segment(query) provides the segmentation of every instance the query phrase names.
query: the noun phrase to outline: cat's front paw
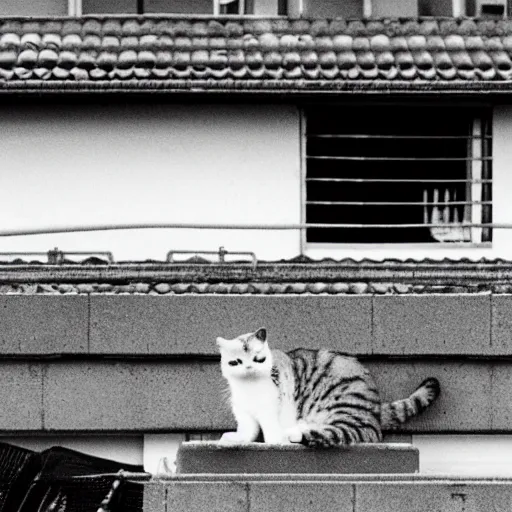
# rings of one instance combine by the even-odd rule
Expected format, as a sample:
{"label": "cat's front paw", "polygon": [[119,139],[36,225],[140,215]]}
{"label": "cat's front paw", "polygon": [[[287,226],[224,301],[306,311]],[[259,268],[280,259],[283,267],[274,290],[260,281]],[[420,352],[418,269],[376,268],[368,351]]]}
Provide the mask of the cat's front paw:
{"label": "cat's front paw", "polygon": [[287,438],[290,443],[301,443],[303,438],[303,435],[301,430],[299,426],[293,426],[295,427],[291,427],[286,430],[286,434]]}
{"label": "cat's front paw", "polygon": [[247,440],[238,432],[227,432],[223,434],[222,435],[219,441],[220,443],[231,444],[247,442]]}

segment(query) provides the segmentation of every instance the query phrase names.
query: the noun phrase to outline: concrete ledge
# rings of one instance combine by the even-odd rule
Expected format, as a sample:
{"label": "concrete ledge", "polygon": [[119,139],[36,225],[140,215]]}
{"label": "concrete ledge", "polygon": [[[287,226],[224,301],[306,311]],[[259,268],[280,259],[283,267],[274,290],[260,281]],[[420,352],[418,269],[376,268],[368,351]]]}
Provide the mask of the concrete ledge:
{"label": "concrete ledge", "polygon": [[[5,385],[0,389],[0,400],[3,405],[0,431],[40,431],[177,432],[184,431],[215,432],[233,430],[235,426],[225,394],[226,385],[217,361],[177,360],[153,361],[144,358],[120,361],[99,360],[34,362],[0,361],[0,371]],[[437,377],[441,381],[442,393],[438,401],[423,414],[404,425],[398,433],[470,432],[477,433],[512,431],[512,403],[510,399],[512,361],[429,360],[396,359],[367,362],[386,402],[407,396],[427,376]]]}
{"label": "concrete ledge", "polygon": [[389,444],[364,444],[327,449],[309,449],[299,445],[274,445],[255,443],[228,445],[215,442],[185,442],[180,445],[177,456],[177,473],[219,473],[223,474],[234,473],[271,473],[275,474],[288,473],[328,473],[332,474],[361,473],[413,473],[419,471],[419,452],[417,448],[405,443]]}
{"label": "concrete ledge", "polygon": [[48,296],[0,295],[0,354],[17,355],[21,354],[31,355],[75,354],[86,353],[88,349],[88,298],[84,296],[65,297],[61,296]]}
{"label": "concrete ledge", "polygon": [[[372,341],[373,352],[379,354],[430,354],[434,355],[455,354],[479,354],[486,355],[499,352],[491,347],[491,295],[450,295],[375,296],[373,300],[373,317],[374,335]],[[503,344],[500,349],[507,349]]]}
{"label": "concrete ledge", "polygon": [[[43,399],[45,428],[56,430],[79,430],[180,431],[184,430],[213,431],[233,430],[235,425],[225,393],[226,386],[217,361],[154,361],[134,360],[122,362],[95,361],[47,363],[44,375]],[[512,411],[512,404],[507,393],[493,394],[492,382],[494,366],[488,363],[434,361],[430,362],[384,361],[368,364],[381,390],[384,400],[393,400],[407,396],[428,376],[438,377],[444,390],[438,400],[427,412],[403,426],[402,432],[477,431],[481,432],[502,429],[510,431],[511,423],[506,424],[507,411]],[[498,409],[503,422],[497,423],[495,419]],[[506,374],[503,373],[503,388],[507,386]],[[4,413],[17,415],[15,409]],[[504,366],[510,369],[511,363]]]}
{"label": "concrete ledge", "polygon": [[512,295],[459,294],[361,295],[220,295],[95,295],[0,295],[0,355],[27,357],[68,354],[79,355],[98,355],[209,356],[217,354],[215,336],[232,337],[263,325],[268,328],[270,339],[274,346],[286,350],[300,346],[329,348],[360,355],[405,356],[437,356],[441,355],[499,357],[512,355]]}
{"label": "concrete ledge", "polygon": [[323,512],[333,510],[341,512],[430,512],[434,511],[457,512],[509,511],[512,500],[512,479],[483,479],[449,478],[440,476],[408,475],[239,475],[179,475],[164,481],[155,481],[145,484],[144,501],[144,512],[165,512],[171,510],[175,512],[247,512]]}
{"label": "concrete ledge", "polygon": [[[287,350],[300,346],[321,347],[362,355],[372,354],[393,355],[477,355],[494,356],[512,353],[512,343],[502,342],[495,345],[491,344],[491,296],[476,294],[400,295],[357,295],[268,295],[252,296],[220,295],[140,296],[90,295],[90,352],[97,354],[169,354],[212,355],[217,353],[213,340],[218,334],[228,338],[261,326],[267,327],[271,343],[276,347]],[[504,327],[500,323],[500,338],[504,339]]]}
{"label": "concrete ledge", "polygon": [[218,354],[214,339],[218,336],[233,337],[261,326],[266,326],[275,345],[284,350],[288,350],[304,344],[321,343],[324,347],[354,353],[371,353],[371,296],[214,296],[113,296],[91,295],[90,316],[91,320],[90,339],[91,352],[101,354],[147,353],[152,354],[196,354],[207,355]]}

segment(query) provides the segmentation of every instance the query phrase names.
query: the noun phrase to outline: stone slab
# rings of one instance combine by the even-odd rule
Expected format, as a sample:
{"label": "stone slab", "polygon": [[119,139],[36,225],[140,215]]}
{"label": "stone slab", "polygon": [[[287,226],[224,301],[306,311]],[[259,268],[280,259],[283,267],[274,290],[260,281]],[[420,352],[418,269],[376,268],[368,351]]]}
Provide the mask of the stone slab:
{"label": "stone slab", "polygon": [[88,298],[79,296],[68,297],[64,296],[8,295],[0,295],[0,354],[26,355],[39,354],[67,354],[88,353]]}
{"label": "stone slab", "polygon": [[491,330],[491,295],[462,295],[442,294],[434,295],[383,296],[374,296],[373,327],[374,336],[372,348],[374,354],[402,354],[435,355],[458,354],[492,354],[490,334]]}
{"label": "stone slab", "polygon": [[143,501],[143,512],[167,512],[167,492],[168,486],[164,486],[161,482],[148,482],[144,484]]}
{"label": "stone slab", "polygon": [[89,296],[0,295],[0,354],[9,355],[98,354],[118,355],[214,355],[216,351],[214,340],[216,336],[232,337],[264,325],[268,328],[270,343],[285,350],[301,346],[330,348],[356,354],[409,355],[464,355],[487,356],[512,355],[512,295],[447,294],[398,296],[260,295],[243,296],[227,295],[168,295],[164,296],[94,295]]}
{"label": "stone slab", "polygon": [[[47,364],[43,398],[46,428],[58,430],[92,430],[166,432],[194,430],[200,432],[233,430],[235,426],[227,399],[226,386],[217,361],[190,361],[178,359],[162,361],[131,360],[122,362],[108,361],[55,361]],[[408,396],[426,377],[433,376],[440,380],[442,391],[438,401],[428,410],[399,429],[397,433],[468,432],[491,432],[499,423],[505,431],[510,431],[512,423],[505,424],[508,415],[497,416],[499,409],[510,411],[510,397],[505,376],[512,367],[512,361],[503,362],[503,383],[498,393],[493,391],[492,378],[494,363],[487,361],[444,361],[389,360],[366,362],[380,389],[384,401],[391,401]],[[18,415],[14,406],[4,411],[6,415]]]}
{"label": "stone slab", "polygon": [[419,451],[411,445],[402,443],[392,444],[364,444],[319,450],[306,448],[300,445],[274,445],[259,443],[250,443],[231,445],[215,442],[200,442],[194,441],[181,444],[176,458],[177,472],[183,474],[200,473],[237,473],[241,474],[256,473],[280,474],[285,473],[328,473],[332,474],[343,473],[413,473],[419,471]]}
{"label": "stone slab", "polygon": [[45,424],[48,429],[89,431],[93,430],[166,431],[206,430],[219,429],[232,423],[231,412],[225,399],[224,386],[217,364],[196,362],[150,362],[138,361],[124,362],[92,361],[70,362],[61,361],[49,364],[46,374],[44,396]]}
{"label": "stone slab", "polygon": [[454,481],[447,483],[416,482],[412,483],[392,483],[394,482],[356,484],[356,506],[353,512],[430,512],[434,511],[453,512],[472,512],[509,511],[512,503],[512,485],[508,483],[497,483],[487,482],[480,484]]}
{"label": "stone slab", "polygon": [[31,363],[12,361],[0,361],[0,373],[2,377],[2,384],[0,388],[0,400],[2,413],[0,417],[0,431],[27,431],[44,429],[44,412],[42,404],[44,365],[37,363]]}
{"label": "stone slab", "polygon": [[371,345],[371,296],[295,296],[277,295],[261,296],[185,295],[151,296],[111,296],[91,295],[91,310],[90,351],[96,354],[217,354],[215,340],[217,336],[229,338],[265,326],[269,333],[269,341],[274,347],[288,350],[299,346],[324,347],[352,353],[368,353]]}
{"label": "stone slab", "polygon": [[512,370],[510,362],[497,362],[493,365],[492,378],[492,388],[491,392],[492,400],[492,405],[490,419],[492,431],[494,430],[506,432],[512,430]]}
{"label": "stone slab", "polygon": [[214,483],[204,482],[176,482],[167,488],[166,502],[168,511],[179,512],[247,512],[248,508],[248,487],[246,483],[232,482],[218,482]]}
{"label": "stone slab", "polygon": [[501,295],[496,295],[492,296],[492,323],[491,338],[492,350],[494,354],[508,356],[512,355],[512,295],[506,294]]}
{"label": "stone slab", "polygon": [[[237,512],[241,510],[255,512],[314,512],[318,511],[359,512],[468,512],[509,511],[512,498],[512,479],[488,479],[448,477],[416,474],[412,475],[271,475],[233,474],[229,475],[176,475],[168,480],[145,483],[145,512],[187,511],[202,512],[222,510]],[[162,495],[166,501],[162,506]]]}
{"label": "stone slab", "polygon": [[[425,378],[435,377],[440,381],[441,393],[437,401],[421,415],[410,420],[398,430],[403,433],[456,432],[479,432],[492,430],[492,411],[495,406],[510,400],[505,394],[497,395],[492,392],[492,382],[493,364],[489,362],[443,360],[439,359],[425,360],[417,359],[393,360],[384,361],[366,361],[366,365],[370,370],[381,393],[382,400],[388,402],[409,396]],[[512,370],[512,361],[506,366]]]}
{"label": "stone slab", "polygon": [[249,511],[254,512],[282,512],[288,510],[295,512],[325,512],[329,511],[344,512],[353,512],[354,506],[354,486],[350,484],[323,482],[252,482],[249,486]]}

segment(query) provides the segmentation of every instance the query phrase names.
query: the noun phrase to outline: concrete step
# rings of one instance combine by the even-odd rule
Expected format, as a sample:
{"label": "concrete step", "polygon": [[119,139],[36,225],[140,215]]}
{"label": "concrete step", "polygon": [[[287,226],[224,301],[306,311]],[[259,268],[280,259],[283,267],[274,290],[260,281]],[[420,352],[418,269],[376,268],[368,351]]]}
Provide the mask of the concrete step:
{"label": "concrete step", "polygon": [[265,473],[278,474],[296,473],[315,474],[365,474],[414,473],[419,470],[419,450],[410,444],[399,443],[362,444],[326,449],[309,449],[301,445],[275,445],[259,443],[250,443],[229,445],[217,442],[193,441],[182,443],[177,454],[177,472],[181,474],[228,474],[232,473],[257,474]]}
{"label": "concrete step", "polygon": [[279,475],[234,475],[176,475],[165,480],[148,482],[144,490],[144,512],[265,512],[437,512],[510,512],[512,503],[512,478],[460,478],[432,475]]}

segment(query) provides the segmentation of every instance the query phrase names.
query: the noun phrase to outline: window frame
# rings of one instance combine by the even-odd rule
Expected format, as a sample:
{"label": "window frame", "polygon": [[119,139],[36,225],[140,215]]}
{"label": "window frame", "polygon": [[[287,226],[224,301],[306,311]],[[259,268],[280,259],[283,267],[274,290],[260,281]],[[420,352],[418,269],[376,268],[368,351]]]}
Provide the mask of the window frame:
{"label": "window frame", "polygon": [[[212,12],[203,14],[205,16],[251,16],[244,13],[246,5],[246,0],[239,0],[239,11],[243,11],[236,14],[227,14],[221,13],[221,0],[212,0]],[[68,16],[79,17],[83,16],[83,0],[68,0]],[[142,16],[149,14],[144,12],[144,0],[133,0],[137,6],[137,15]],[[117,15],[120,13],[112,13],[112,15]],[[155,13],[149,13],[151,15]]]}
{"label": "window frame", "polygon": [[[68,0],[68,16],[75,17],[83,17],[82,0]],[[452,0],[452,13],[453,17],[465,16],[467,12],[467,0]],[[304,13],[304,0],[293,0],[288,6],[288,16],[302,16]],[[363,7],[363,19],[372,18],[372,5],[375,0],[361,0]],[[210,15],[217,16],[230,15],[220,13],[220,0],[212,0],[213,9],[211,14],[203,14],[206,16]],[[138,15],[144,15],[143,8],[144,0],[134,0],[138,6]],[[242,11],[247,2],[243,0],[240,3]],[[231,15],[252,16],[252,14],[240,13]],[[506,10],[506,15],[510,10],[510,6]],[[475,9],[477,9],[476,3],[475,1]],[[119,13],[111,13],[114,15]]]}
{"label": "window frame", "polygon": [[[461,252],[468,249],[475,251],[480,249],[488,250],[493,248],[493,237],[491,241],[477,242],[463,242],[391,243],[343,243],[307,242],[307,228],[301,230],[300,237],[301,254],[310,254],[314,252],[333,254],[356,252],[365,252],[382,250],[388,253],[404,254],[420,250],[432,251],[433,255],[453,249]],[[432,102],[418,100],[413,102],[395,100],[387,101],[382,101],[324,102],[308,103],[300,106],[299,132],[300,136],[300,223],[306,225],[306,211],[307,189],[306,183],[307,171],[307,111],[313,108],[356,106],[366,107],[371,106],[407,106],[413,108],[418,107],[442,107],[449,108],[455,104],[449,100]],[[490,137],[490,146],[493,147],[493,104],[481,102],[456,102],[457,106],[472,109],[481,121],[482,130]],[[491,182],[491,224],[496,221],[493,216],[493,189],[494,181]],[[492,150],[491,153],[490,168],[491,180],[494,180]]]}

